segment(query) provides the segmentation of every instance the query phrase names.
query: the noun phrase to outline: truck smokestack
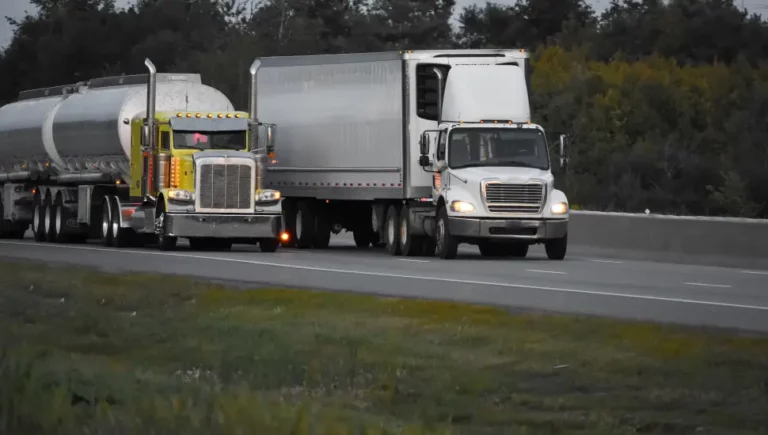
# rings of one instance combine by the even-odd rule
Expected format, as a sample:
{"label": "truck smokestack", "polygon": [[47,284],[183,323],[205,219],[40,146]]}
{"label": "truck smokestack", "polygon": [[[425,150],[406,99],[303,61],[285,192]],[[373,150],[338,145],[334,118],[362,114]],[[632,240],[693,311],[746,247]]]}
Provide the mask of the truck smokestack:
{"label": "truck smokestack", "polygon": [[257,76],[261,63],[261,61],[257,59],[253,63],[250,68],[250,81],[249,104],[249,113],[251,118],[253,122],[258,123],[257,102],[257,93],[258,89],[257,82]]}
{"label": "truck smokestack", "polygon": [[442,73],[439,68],[435,67],[433,71],[437,77],[437,121],[439,125],[442,119],[441,117],[442,113],[442,95],[443,81],[444,77]]}
{"label": "truck smokestack", "polygon": [[154,149],[156,145],[154,142],[155,135],[153,134],[154,130],[155,113],[156,105],[156,68],[150,59],[146,58],[145,63],[149,71],[147,95],[147,108],[146,112],[147,120],[147,125],[149,128],[148,144],[150,149]]}

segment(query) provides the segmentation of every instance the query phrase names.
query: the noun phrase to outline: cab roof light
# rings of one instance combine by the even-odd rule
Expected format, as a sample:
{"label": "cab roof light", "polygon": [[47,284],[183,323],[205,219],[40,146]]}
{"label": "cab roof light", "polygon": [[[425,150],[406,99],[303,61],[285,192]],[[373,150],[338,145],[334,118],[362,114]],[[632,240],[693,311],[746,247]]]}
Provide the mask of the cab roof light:
{"label": "cab roof light", "polygon": [[177,115],[177,117],[183,117],[183,113],[179,112]]}
{"label": "cab roof light", "polygon": [[233,115],[230,113],[229,113],[225,116],[228,118],[232,118]]}
{"label": "cab roof light", "polygon": [[196,116],[196,118],[201,118],[202,115],[199,113],[197,113]]}
{"label": "cab roof light", "polygon": [[219,119],[224,118],[224,114],[219,113],[219,114],[217,115]]}
{"label": "cab roof light", "polygon": [[236,113],[238,114],[235,114],[236,119],[237,118],[241,118],[241,114],[240,113]]}
{"label": "cab roof light", "polygon": [[212,117],[213,119],[213,116],[210,112],[207,116],[207,118],[211,119]]}

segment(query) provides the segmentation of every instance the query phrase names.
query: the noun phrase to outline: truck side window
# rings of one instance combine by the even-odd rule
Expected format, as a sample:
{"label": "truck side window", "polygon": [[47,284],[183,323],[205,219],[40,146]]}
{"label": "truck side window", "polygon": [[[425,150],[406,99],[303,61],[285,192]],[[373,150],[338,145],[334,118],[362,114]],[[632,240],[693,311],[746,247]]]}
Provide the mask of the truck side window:
{"label": "truck side window", "polygon": [[445,160],[446,151],[447,135],[447,130],[442,130],[439,135],[437,153],[437,161],[441,161]]}
{"label": "truck side window", "polygon": [[170,148],[170,132],[166,131],[162,131],[160,134],[159,149],[165,150],[169,150]]}

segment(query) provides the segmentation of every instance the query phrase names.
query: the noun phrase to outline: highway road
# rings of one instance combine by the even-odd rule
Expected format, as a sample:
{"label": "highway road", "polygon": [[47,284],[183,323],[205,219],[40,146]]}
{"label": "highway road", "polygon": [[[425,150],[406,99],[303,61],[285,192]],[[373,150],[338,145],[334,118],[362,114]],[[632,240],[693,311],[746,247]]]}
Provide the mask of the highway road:
{"label": "highway road", "polygon": [[458,260],[446,261],[435,258],[409,258],[388,256],[383,250],[355,248],[349,235],[334,236],[331,248],[325,251],[305,251],[282,249],[273,254],[261,253],[256,247],[236,246],[232,252],[193,252],[183,245],[175,252],[162,252],[156,249],[111,249],[94,244],[82,245],[39,244],[31,241],[0,241],[0,257],[40,260],[53,263],[88,265],[111,271],[133,271],[156,272],[193,276],[210,279],[311,289],[345,291],[401,297],[433,298],[538,310],[595,315],[700,326],[709,326],[768,332],[768,270],[746,270],[735,268],[676,264],[592,256],[589,250],[571,247],[565,261],[547,261],[542,247],[533,247],[526,259],[483,259],[473,246],[462,247]]}

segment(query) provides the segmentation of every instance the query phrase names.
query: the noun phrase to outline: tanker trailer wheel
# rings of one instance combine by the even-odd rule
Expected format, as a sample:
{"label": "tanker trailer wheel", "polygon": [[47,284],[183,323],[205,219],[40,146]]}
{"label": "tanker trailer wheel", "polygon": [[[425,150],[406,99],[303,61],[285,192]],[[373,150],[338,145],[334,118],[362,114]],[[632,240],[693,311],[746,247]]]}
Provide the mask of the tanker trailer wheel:
{"label": "tanker trailer wheel", "polygon": [[35,206],[34,210],[33,221],[33,225],[32,227],[34,240],[37,242],[43,242],[46,240],[44,216],[45,216],[45,207],[42,202],[38,201]]}
{"label": "tanker trailer wheel", "polygon": [[155,229],[157,236],[159,248],[164,251],[169,251],[175,249],[178,239],[179,238],[166,235],[165,223],[166,213],[164,198],[159,198],[158,203],[155,224]]}
{"label": "tanker trailer wheel", "polygon": [[113,246],[114,236],[112,225],[112,205],[107,195],[102,198],[101,210],[102,209],[101,237],[103,245],[109,247]]}
{"label": "tanker trailer wheel", "polygon": [[53,243],[57,243],[58,236],[56,232],[55,217],[57,206],[53,204],[48,204],[45,209],[45,215],[44,221],[45,231],[46,237],[48,242]]}

